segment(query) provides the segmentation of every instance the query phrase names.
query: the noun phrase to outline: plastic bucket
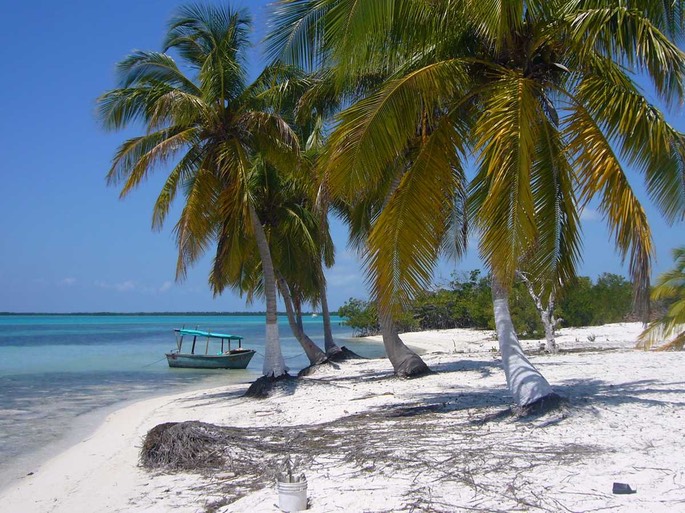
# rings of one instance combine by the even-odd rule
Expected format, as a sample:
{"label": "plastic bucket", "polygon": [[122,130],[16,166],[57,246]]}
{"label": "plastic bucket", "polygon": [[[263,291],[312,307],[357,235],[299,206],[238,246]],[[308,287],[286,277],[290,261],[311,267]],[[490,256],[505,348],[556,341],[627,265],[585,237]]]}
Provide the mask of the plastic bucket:
{"label": "plastic bucket", "polygon": [[279,508],[285,512],[292,512],[306,510],[307,508],[307,481],[290,483],[277,481],[277,488],[279,496]]}

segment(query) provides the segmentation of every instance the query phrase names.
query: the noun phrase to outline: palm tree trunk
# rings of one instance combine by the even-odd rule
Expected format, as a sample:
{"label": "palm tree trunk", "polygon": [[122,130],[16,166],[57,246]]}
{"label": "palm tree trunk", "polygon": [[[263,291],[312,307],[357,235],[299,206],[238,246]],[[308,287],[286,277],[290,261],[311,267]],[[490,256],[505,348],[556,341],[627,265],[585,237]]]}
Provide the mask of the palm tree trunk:
{"label": "palm tree trunk", "polygon": [[[291,298],[295,316],[296,323],[300,330],[304,331],[302,315],[302,303],[299,295],[292,295],[291,293]],[[280,272],[279,277],[280,279]]]}
{"label": "palm tree trunk", "polygon": [[495,322],[507,385],[514,398],[514,402],[521,407],[525,407],[554,394],[551,387],[547,381],[525,356],[515,331],[509,310],[508,297],[508,292],[493,276],[492,285],[492,291]]}
{"label": "palm tree trunk", "polygon": [[[379,322],[386,354],[393,366],[396,375],[400,377],[410,377],[419,376],[430,372],[430,370],[423,360],[414,352],[409,349],[402,341],[399,336],[395,327],[393,319],[389,316],[382,313],[382,308],[377,300],[377,307]],[[384,200],[383,209],[387,206],[391,196],[399,186],[402,174],[397,173]]]}
{"label": "palm tree trunk", "polygon": [[341,348],[334,342],[331,325],[330,314],[327,299],[327,287],[325,278],[321,272],[321,291],[320,298],[323,320],[324,336],[325,350],[328,356],[341,352]]}
{"label": "palm tree trunk", "polygon": [[290,327],[294,335],[302,347],[309,360],[310,365],[317,365],[323,363],[327,360],[327,356],[304,332],[298,324],[295,316],[292,299],[288,285],[285,279],[279,272],[278,281],[279,289],[283,298]]}
{"label": "palm tree trunk", "polygon": [[263,375],[269,377],[278,377],[286,373],[287,369],[282,354],[278,328],[275,273],[267,239],[262,225],[254,206],[250,204],[249,209],[252,225],[262,265],[264,284],[264,291],[266,299],[266,328],[265,351],[263,370]]}
{"label": "palm tree trunk", "polygon": [[411,377],[415,377],[429,373],[430,370],[423,360],[403,343],[398,334],[392,319],[388,317],[379,315],[379,320],[385,351],[392,365],[397,376],[406,378]]}

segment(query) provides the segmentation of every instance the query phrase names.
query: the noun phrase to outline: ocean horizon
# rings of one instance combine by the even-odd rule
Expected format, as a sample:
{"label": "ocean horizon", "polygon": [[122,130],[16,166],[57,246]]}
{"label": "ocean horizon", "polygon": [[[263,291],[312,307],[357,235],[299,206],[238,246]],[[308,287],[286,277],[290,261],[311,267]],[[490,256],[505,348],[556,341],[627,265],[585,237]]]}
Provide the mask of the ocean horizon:
{"label": "ocean horizon", "polygon": [[[231,384],[252,382],[261,375],[264,351],[265,315],[252,312],[238,314],[165,312],[161,313],[107,313],[0,314],[0,386],[4,392],[0,395],[0,487],[7,485],[17,474],[75,442],[89,430],[94,429],[107,412],[125,403],[150,397]],[[173,329],[182,327],[230,333],[244,337],[243,346],[256,350],[256,354],[246,370],[170,369],[164,354],[175,347]],[[292,375],[307,366],[308,360],[290,330],[285,316],[279,316],[279,330],[284,357]],[[332,317],[333,335],[339,345],[346,345],[363,356],[378,357],[383,355],[382,346],[353,339],[351,330],[337,317]],[[303,317],[304,329],[314,341],[323,346],[323,318],[310,315]]]}

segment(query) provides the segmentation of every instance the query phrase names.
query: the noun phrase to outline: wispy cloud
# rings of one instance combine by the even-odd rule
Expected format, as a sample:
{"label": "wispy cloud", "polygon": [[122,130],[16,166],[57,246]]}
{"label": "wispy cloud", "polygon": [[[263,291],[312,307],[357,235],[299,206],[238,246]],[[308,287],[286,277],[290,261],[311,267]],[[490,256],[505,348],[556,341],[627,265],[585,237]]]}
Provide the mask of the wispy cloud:
{"label": "wispy cloud", "polygon": [[59,285],[64,286],[73,286],[76,282],[77,281],[75,278],[71,277],[66,277],[59,282]]}
{"label": "wispy cloud", "polygon": [[100,288],[119,291],[120,292],[125,292],[135,290],[137,286],[135,282],[131,280],[126,281],[112,284],[102,281],[96,281],[95,286]]}
{"label": "wispy cloud", "polygon": [[603,218],[600,213],[594,209],[587,207],[582,210],[580,217],[581,221],[586,221],[590,222],[599,221]]}
{"label": "wispy cloud", "polygon": [[165,281],[160,285],[141,284],[133,280],[126,280],[121,282],[113,283],[99,280],[94,282],[94,285],[99,288],[107,290],[113,290],[119,292],[136,292],[141,294],[150,295],[164,294],[173,288],[173,281]]}

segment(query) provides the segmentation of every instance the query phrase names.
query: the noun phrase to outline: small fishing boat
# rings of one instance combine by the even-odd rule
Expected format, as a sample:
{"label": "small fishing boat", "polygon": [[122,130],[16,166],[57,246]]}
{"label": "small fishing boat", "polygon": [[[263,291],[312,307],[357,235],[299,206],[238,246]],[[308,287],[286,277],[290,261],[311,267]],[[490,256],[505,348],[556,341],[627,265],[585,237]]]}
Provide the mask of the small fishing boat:
{"label": "small fishing boat", "polygon": [[[243,337],[228,334],[216,333],[194,329],[175,329],[177,349],[165,354],[170,367],[179,368],[226,369],[245,369],[254,355],[254,350],[242,348]],[[185,344],[192,344],[189,352],[183,352],[184,337],[192,337],[192,342],[188,339]],[[202,345],[202,339],[205,339],[204,348],[204,354],[196,352],[196,345]],[[231,341],[237,341],[238,348],[231,349]],[[220,352],[218,350],[220,342]],[[211,354],[210,350],[215,351]]]}

